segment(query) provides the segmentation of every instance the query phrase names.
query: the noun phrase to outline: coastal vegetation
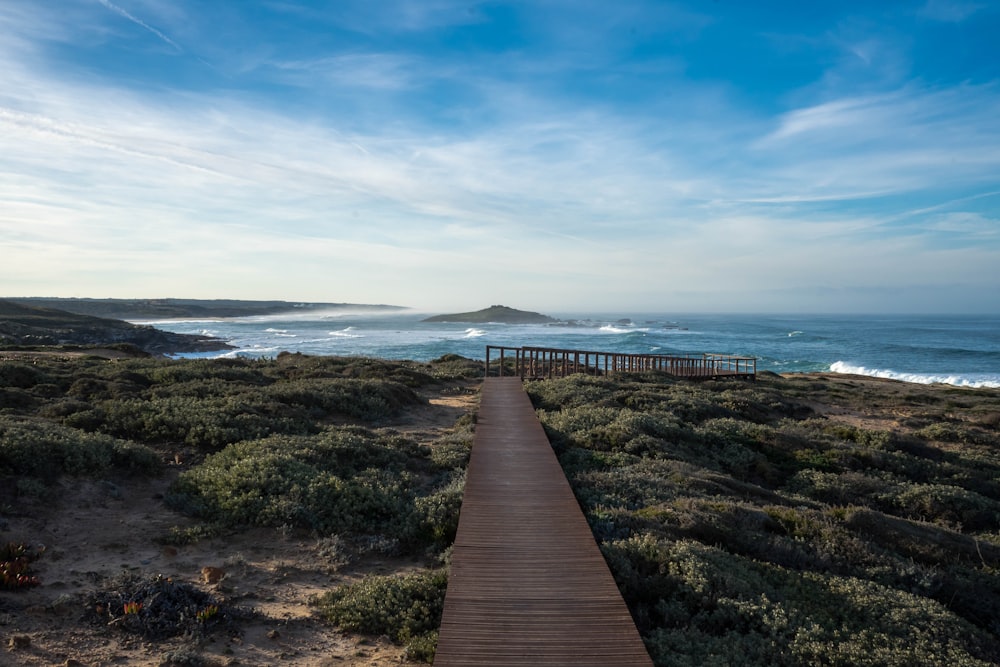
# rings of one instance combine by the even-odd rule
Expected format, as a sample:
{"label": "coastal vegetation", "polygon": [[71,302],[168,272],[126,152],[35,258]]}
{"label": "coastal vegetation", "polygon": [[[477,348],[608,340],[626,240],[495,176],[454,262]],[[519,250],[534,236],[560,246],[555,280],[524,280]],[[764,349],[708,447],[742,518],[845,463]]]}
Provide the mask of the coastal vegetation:
{"label": "coastal vegetation", "polygon": [[[94,484],[110,497],[122,498],[122,484],[169,475],[172,480],[162,497],[163,510],[187,518],[156,538],[165,548],[176,550],[203,540],[261,530],[310,536],[331,573],[352,562],[381,559],[411,562],[404,577],[372,573],[314,600],[315,613],[348,630],[391,636],[416,660],[432,656],[446,576],[442,566],[455,533],[472,433],[471,414],[431,438],[396,429],[427,408],[428,397],[464,391],[482,375],[482,364],[450,355],[426,364],[283,354],[272,360],[227,359],[174,361],[150,358],[120,359],[0,354],[0,525],[46,511],[73,484]],[[101,579],[77,596],[89,623],[154,640],[180,636],[197,644],[214,633],[234,637],[252,615],[230,599],[140,569]],[[30,567],[41,549],[20,534],[3,555],[4,587],[14,590],[46,584],[43,568],[39,578]],[[376,596],[382,620],[372,617]]]}
{"label": "coastal vegetation", "polygon": [[989,665],[1000,660],[1000,391],[919,386],[864,378],[764,375],[756,383],[675,381],[659,376],[599,378],[580,375],[528,384],[529,393],[656,664]]}
{"label": "coastal vegetation", "polygon": [[[574,376],[525,384],[655,664],[989,665],[1000,658],[1000,392],[913,384],[850,376],[802,375],[784,377],[763,372],[757,382],[679,381],[662,375]],[[117,359],[0,353],[0,526],[12,526],[4,559],[14,579],[0,612],[0,626],[22,619],[30,597],[46,594],[47,568],[68,558],[58,540],[42,546],[18,527],[54,508],[73,485],[91,485],[107,498],[121,497],[125,484],[163,484],[159,507],[175,520],[156,537],[161,549],[189,549],[203,542],[230,544],[257,530],[269,542],[289,541],[329,573],[329,585],[312,599],[312,613],[346,632],[392,638],[413,661],[432,658],[474,426],[472,412],[436,430],[403,427],[428,408],[428,397],[472,390],[482,377],[482,364],[448,354],[430,364],[283,354],[274,359],[171,360],[151,358]],[[247,608],[262,601],[226,582],[208,590],[198,581],[175,586],[150,567],[132,563],[125,574],[89,579],[71,603],[87,610],[91,633],[132,633],[186,655],[240,645],[233,640],[256,618]],[[233,568],[249,568],[246,555],[225,556]],[[371,563],[395,563],[394,570],[373,569]]]}

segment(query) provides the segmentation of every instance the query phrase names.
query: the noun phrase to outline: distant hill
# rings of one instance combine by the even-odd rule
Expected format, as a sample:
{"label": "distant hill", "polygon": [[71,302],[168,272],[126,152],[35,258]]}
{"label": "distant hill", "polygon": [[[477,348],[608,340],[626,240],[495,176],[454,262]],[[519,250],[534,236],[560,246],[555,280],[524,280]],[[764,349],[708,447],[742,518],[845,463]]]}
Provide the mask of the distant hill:
{"label": "distant hill", "polygon": [[58,309],[78,314],[125,320],[228,318],[270,315],[299,312],[359,309],[386,311],[403,310],[398,306],[336,303],[299,303],[283,301],[211,300],[169,298],[161,299],[111,299],[32,297],[7,297],[7,301],[37,307]]}
{"label": "distant hill", "polygon": [[542,324],[555,322],[558,320],[536,312],[523,311],[500,305],[495,305],[488,308],[474,312],[438,315],[427,318],[422,321],[427,322],[483,323],[495,322],[510,324]]}
{"label": "distant hill", "polygon": [[152,354],[224,350],[232,348],[222,340],[162,331],[149,326],[136,325],[121,320],[96,317],[50,308],[44,308],[8,300],[0,300],[0,347],[22,346],[78,346],[91,347],[126,343]]}

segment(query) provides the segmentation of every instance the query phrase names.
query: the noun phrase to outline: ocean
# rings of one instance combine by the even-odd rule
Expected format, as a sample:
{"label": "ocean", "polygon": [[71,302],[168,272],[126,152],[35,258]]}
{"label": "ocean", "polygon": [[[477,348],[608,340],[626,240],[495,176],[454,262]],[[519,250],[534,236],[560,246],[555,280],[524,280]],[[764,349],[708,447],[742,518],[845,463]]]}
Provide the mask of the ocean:
{"label": "ocean", "polygon": [[600,315],[573,313],[550,314],[565,321],[554,325],[453,324],[421,322],[427,315],[407,311],[384,313],[333,311],[326,313],[227,319],[143,321],[164,330],[218,337],[237,347],[234,351],[186,356],[217,357],[273,357],[284,351],[313,355],[360,356],[428,361],[450,353],[484,360],[486,345],[533,346],[593,351],[671,354],[708,352],[757,357],[757,369],[778,372],[827,372],[859,374],[920,383],[942,383],[970,387],[1000,387],[1000,316],[695,315],[629,314]]}

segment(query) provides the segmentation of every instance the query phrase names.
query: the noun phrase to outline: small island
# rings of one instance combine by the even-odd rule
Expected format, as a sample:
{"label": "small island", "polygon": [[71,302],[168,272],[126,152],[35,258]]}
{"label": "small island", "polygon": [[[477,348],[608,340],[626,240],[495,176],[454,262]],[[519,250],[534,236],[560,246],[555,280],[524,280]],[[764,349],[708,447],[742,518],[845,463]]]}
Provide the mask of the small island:
{"label": "small island", "polygon": [[421,320],[426,322],[475,323],[479,324],[492,322],[508,324],[548,324],[558,321],[553,318],[539,313],[519,310],[501,305],[494,305],[487,308],[473,312],[437,315]]}

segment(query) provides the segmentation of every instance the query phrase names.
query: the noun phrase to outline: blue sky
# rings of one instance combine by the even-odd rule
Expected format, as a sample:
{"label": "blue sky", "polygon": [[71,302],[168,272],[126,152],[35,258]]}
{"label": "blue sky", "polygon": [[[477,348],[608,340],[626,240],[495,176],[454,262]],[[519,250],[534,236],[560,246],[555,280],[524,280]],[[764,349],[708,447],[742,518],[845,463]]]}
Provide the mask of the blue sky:
{"label": "blue sky", "polygon": [[397,304],[432,310],[470,310],[497,303],[550,312],[1000,312],[1000,3],[989,0],[850,2],[451,1],[3,0],[0,11],[0,295],[234,298]]}

